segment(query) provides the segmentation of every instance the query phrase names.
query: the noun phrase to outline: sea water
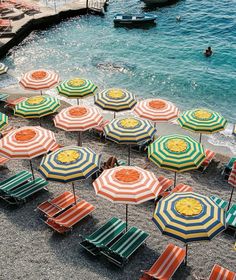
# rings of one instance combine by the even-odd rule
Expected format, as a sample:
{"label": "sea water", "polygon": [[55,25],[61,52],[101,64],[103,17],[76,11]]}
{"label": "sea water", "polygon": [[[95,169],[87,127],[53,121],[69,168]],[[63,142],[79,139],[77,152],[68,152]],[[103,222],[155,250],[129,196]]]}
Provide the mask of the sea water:
{"label": "sea water", "polygon": [[[3,62],[13,69],[18,77],[24,72],[38,68],[44,68],[55,69],[59,73],[62,80],[78,76],[91,79],[102,89],[110,87],[120,87],[132,91],[139,97],[156,97],[165,98],[175,103],[182,110],[199,107],[206,107],[222,113],[230,123],[235,123],[236,115],[236,0],[187,0],[179,1],[175,4],[165,7],[148,9],[143,2],[135,0],[122,1],[118,0],[112,0],[104,17],[89,15],[82,16],[70,19],[48,29],[34,32],[10,53]],[[157,16],[157,26],[143,29],[129,28],[114,28],[113,23],[114,14],[123,12],[134,13],[149,12]],[[229,142],[233,150],[235,141],[231,134],[233,126],[229,126],[224,134],[213,136],[212,141],[217,144]],[[202,52],[209,46],[213,47],[213,57],[206,58]],[[175,20],[180,16],[180,21]]]}

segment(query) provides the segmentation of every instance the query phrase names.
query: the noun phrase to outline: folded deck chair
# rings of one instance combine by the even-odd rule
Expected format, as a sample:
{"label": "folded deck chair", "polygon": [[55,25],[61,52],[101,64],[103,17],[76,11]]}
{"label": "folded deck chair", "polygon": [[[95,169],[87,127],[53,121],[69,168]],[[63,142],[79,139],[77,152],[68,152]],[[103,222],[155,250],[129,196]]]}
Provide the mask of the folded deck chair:
{"label": "folded deck chair", "polygon": [[[69,206],[73,205],[75,201],[74,194],[68,191],[65,191],[65,192],[59,195],[51,200],[46,201],[37,206],[37,210],[41,211],[45,216],[49,217],[53,217],[69,207]],[[78,198],[78,196],[76,196],[76,201]]]}
{"label": "folded deck chair", "polygon": [[175,186],[173,190],[164,192],[163,194],[162,192],[162,197],[165,197],[172,193],[177,192],[192,192],[193,190],[193,188],[187,185],[180,183],[179,184]]}
{"label": "folded deck chair", "polygon": [[212,151],[208,149],[206,149],[205,152],[206,156],[205,160],[201,163],[200,169],[201,169],[203,173],[209,165],[213,159],[215,155],[215,152]]}
{"label": "folded deck chair", "polygon": [[19,204],[23,202],[26,202],[26,199],[45,188],[48,184],[48,182],[41,178],[36,178],[35,180],[31,181],[28,182],[24,184],[9,192],[8,193],[8,194],[2,197],[5,200],[9,203],[12,204]]}
{"label": "folded deck chair", "polygon": [[126,223],[119,219],[115,217],[111,219],[101,227],[94,232],[90,235],[86,237],[84,237],[84,239],[80,244],[80,245],[93,255],[95,256],[99,254],[101,249],[102,248],[108,245],[119,236],[123,233],[126,227]]}
{"label": "folded deck chair", "polygon": [[94,211],[95,207],[84,200],[82,200],[70,208],[65,211],[61,214],[54,218],[48,218],[46,222],[46,224],[52,228],[59,233],[64,233],[72,229],[73,226],[88,215],[93,211]]}
{"label": "folded deck chair", "polygon": [[229,226],[234,228],[235,230],[236,228],[236,204],[233,204],[229,210],[227,211],[226,216],[226,224]]}
{"label": "folded deck chair", "polygon": [[17,174],[1,182],[0,183],[0,194],[2,195],[7,194],[18,187],[27,182],[31,179],[32,179],[32,175],[30,172],[26,171],[22,171]]}
{"label": "folded deck chair", "polygon": [[219,206],[221,208],[225,210],[228,205],[228,202],[223,200],[223,199],[220,198],[216,196],[210,196],[210,199],[215,202],[215,204]]}
{"label": "folded deck chair", "polygon": [[215,264],[212,270],[210,275],[209,280],[235,280],[236,278],[236,273],[227,269],[224,268],[216,264]]}
{"label": "folded deck chair", "polygon": [[132,227],[120,238],[110,247],[104,247],[101,252],[102,254],[108,258],[108,260],[112,262],[118,266],[121,267],[127,262],[129,257],[144,243],[147,238],[148,238],[149,234],[135,227]]}
{"label": "folded deck chair", "polygon": [[165,250],[157,260],[148,271],[143,271],[143,275],[140,279],[140,280],[149,279],[163,279],[167,280],[171,278],[176,271],[183,262],[185,258],[186,254],[186,250],[175,245],[171,243],[167,246]]}

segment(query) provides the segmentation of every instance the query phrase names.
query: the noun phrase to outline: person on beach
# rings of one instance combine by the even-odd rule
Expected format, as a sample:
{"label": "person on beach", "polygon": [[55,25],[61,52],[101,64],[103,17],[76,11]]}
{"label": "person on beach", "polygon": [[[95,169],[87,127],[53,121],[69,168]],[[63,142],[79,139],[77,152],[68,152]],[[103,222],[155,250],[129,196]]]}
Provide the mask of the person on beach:
{"label": "person on beach", "polygon": [[210,46],[205,50],[204,54],[206,57],[210,57],[213,53],[211,47]]}

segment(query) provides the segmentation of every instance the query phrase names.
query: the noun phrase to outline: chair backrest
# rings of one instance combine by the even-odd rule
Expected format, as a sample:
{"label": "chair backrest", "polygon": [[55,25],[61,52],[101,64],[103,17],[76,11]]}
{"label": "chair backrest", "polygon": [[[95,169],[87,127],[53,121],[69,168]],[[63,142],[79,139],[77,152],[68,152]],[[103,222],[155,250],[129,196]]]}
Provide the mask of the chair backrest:
{"label": "chair backrest", "polygon": [[215,264],[212,270],[210,275],[209,280],[234,280],[236,279],[236,275],[235,273],[216,264]]}
{"label": "chair backrest", "polygon": [[173,192],[192,192],[193,190],[193,188],[187,185],[181,183],[177,185],[172,191]]}
{"label": "chair backrest", "polygon": [[217,205],[221,208],[224,209],[227,207],[228,203],[229,202],[225,201],[222,199],[216,196],[211,196],[210,199]]}
{"label": "chair backrest", "polygon": [[0,190],[1,190],[5,192],[10,191],[10,190],[15,188],[19,185],[23,183],[29,179],[32,178],[32,174],[27,171],[22,171],[17,174],[7,179],[0,183]]}
{"label": "chair backrest", "polygon": [[162,187],[161,191],[160,192],[160,193],[170,188],[173,184],[173,180],[171,180],[163,176],[159,176],[158,179],[159,183]]}
{"label": "chair backrest", "polygon": [[[58,196],[54,198],[50,201],[50,203],[62,208],[63,208],[69,204],[67,203],[72,201],[70,200],[74,200],[74,195],[70,191],[66,191],[64,192]],[[77,199],[78,199],[77,195],[76,198]]]}

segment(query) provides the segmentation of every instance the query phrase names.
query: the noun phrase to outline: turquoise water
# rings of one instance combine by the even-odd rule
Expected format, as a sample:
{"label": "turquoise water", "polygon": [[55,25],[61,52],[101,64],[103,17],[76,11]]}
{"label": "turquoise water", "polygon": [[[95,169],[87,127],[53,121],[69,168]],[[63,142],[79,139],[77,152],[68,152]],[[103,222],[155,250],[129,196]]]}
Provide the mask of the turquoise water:
{"label": "turquoise water", "polygon": [[[193,0],[179,1],[177,4],[150,11],[158,17],[158,25],[149,29],[129,29],[113,27],[113,15],[120,12],[141,12],[146,11],[145,4],[136,0],[127,1],[111,1],[105,17],[91,16],[82,16],[65,21],[46,30],[34,32],[17,47],[4,61],[15,70],[18,76],[23,72],[40,67],[56,69],[60,74],[61,79],[77,76],[89,78],[99,85],[101,89],[112,86],[125,88],[143,97],[156,96],[166,98],[174,102],[182,109],[203,106],[219,111],[231,122],[235,122],[236,116],[235,106],[236,102],[236,0],[211,1],[205,0]],[[201,52],[210,45],[215,53],[211,58],[205,58]],[[181,16],[182,21],[176,22],[176,16]]]}

